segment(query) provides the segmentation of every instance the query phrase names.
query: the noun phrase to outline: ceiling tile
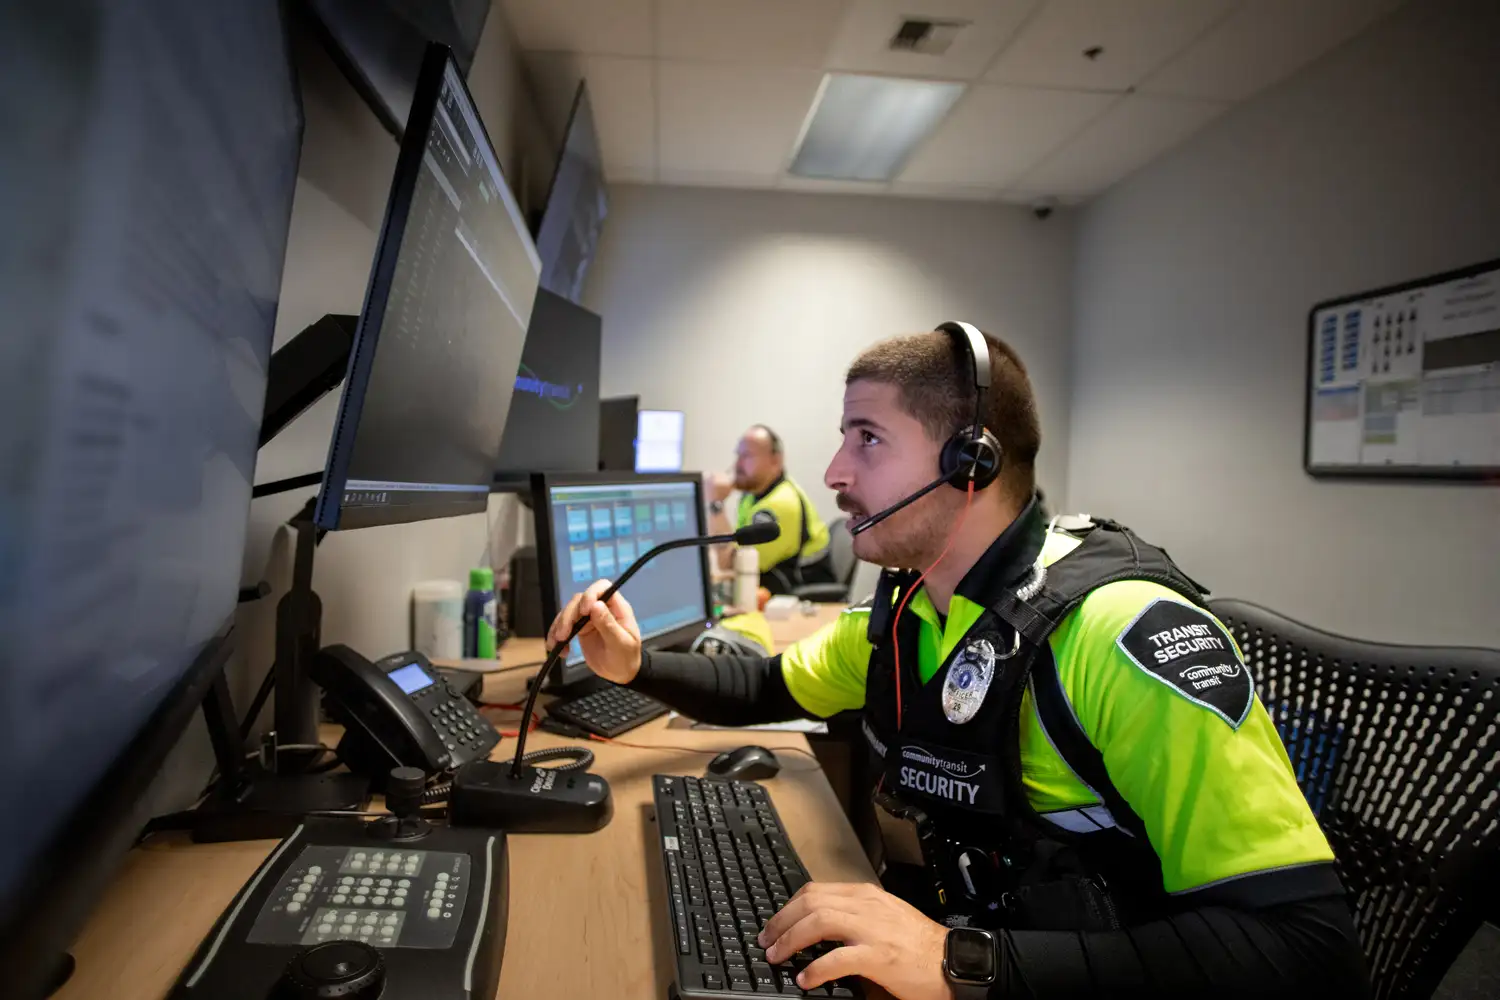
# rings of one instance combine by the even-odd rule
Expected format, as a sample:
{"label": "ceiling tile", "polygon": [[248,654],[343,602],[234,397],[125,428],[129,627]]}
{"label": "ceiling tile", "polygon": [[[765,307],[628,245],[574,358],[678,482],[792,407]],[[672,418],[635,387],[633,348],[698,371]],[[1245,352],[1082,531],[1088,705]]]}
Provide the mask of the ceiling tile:
{"label": "ceiling tile", "polygon": [[543,50],[650,57],[653,53],[650,0],[503,0],[504,8],[521,49]]}
{"label": "ceiling tile", "polygon": [[579,78],[587,80],[607,178],[653,173],[656,166],[656,125],[653,95],[654,65],[650,60],[549,52],[527,54],[526,63],[545,128],[556,140],[562,137]]}
{"label": "ceiling tile", "polygon": [[973,201],[995,201],[999,193],[999,187],[990,185],[936,184],[899,180],[891,184],[891,193],[898,196]]}
{"label": "ceiling tile", "polygon": [[[985,80],[1003,83],[1123,91],[1135,85],[1231,10],[1235,0],[1048,0],[993,64]],[[1093,60],[1083,52],[1097,46],[1104,50]]]}
{"label": "ceiling tile", "polygon": [[1249,0],[1226,20],[1144,82],[1140,90],[1145,93],[1240,101],[1284,78],[1351,37],[1400,4],[1398,0]]}
{"label": "ceiling tile", "polygon": [[1020,180],[1016,187],[1063,197],[1092,197],[1175,145],[1228,108],[1227,104],[1177,99],[1129,96]]}
{"label": "ceiling tile", "polygon": [[741,189],[769,189],[775,187],[777,178],[775,174],[762,174],[731,170],[691,170],[664,168],[659,171],[660,184],[701,187],[727,187]]}
{"label": "ceiling tile", "polygon": [[658,0],[656,36],[658,57],[666,59],[739,62],[771,66],[822,67],[844,11],[846,0]]}
{"label": "ceiling tile", "polygon": [[[1011,38],[1040,0],[858,0],[849,9],[830,52],[828,66],[835,69],[923,77],[972,80],[978,77],[996,54]],[[889,50],[889,42],[902,21],[908,17],[962,20],[971,22],[957,37],[949,51],[940,56]]]}
{"label": "ceiling tile", "polygon": [[1114,95],[1060,90],[1029,89],[974,85],[903,169],[899,180],[916,184],[975,185],[997,189],[1008,185],[1120,99]]}
{"label": "ceiling tile", "polygon": [[786,165],[821,78],[819,71],[663,61],[658,64],[660,167],[664,178],[667,171],[741,172],[753,175],[779,175]]}

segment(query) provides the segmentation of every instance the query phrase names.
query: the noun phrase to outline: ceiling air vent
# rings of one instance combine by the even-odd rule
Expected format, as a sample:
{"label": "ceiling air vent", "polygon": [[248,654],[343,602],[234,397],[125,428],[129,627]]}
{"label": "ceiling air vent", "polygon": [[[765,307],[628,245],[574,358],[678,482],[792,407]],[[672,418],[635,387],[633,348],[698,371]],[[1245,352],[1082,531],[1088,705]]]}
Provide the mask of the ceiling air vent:
{"label": "ceiling air vent", "polygon": [[894,51],[912,52],[931,55],[941,55],[946,53],[959,33],[969,25],[969,21],[908,18],[902,21],[889,43],[889,48]]}

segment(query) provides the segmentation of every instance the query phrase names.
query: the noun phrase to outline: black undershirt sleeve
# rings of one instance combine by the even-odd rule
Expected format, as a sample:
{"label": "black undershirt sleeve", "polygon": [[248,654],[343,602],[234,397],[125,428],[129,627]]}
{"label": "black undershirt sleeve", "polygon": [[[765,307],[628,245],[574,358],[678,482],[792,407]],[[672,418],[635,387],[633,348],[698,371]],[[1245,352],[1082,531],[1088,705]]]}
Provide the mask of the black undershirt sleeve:
{"label": "black undershirt sleeve", "polygon": [[1161,1000],[1261,998],[1362,1000],[1370,995],[1364,960],[1344,897],[1328,896],[1254,909],[1211,905],[1118,931],[1104,932],[1040,931],[1000,931],[997,980],[989,995],[996,1000],[1071,1000],[1075,998],[1151,998]]}
{"label": "black undershirt sleeve", "polygon": [[656,652],[643,652],[641,669],[629,687],[659,700],[692,719],[714,725],[741,726],[811,717],[791,695],[782,676],[780,657],[756,657]]}

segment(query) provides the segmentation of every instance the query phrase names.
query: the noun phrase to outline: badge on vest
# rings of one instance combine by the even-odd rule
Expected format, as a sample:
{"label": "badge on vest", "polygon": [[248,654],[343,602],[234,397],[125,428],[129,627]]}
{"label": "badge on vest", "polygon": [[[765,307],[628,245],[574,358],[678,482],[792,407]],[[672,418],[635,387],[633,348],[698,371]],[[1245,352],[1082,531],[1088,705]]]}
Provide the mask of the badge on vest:
{"label": "badge on vest", "polygon": [[1157,598],[1120,633],[1116,644],[1145,672],[1195,704],[1214,712],[1235,730],[1243,723],[1254,701],[1254,684],[1230,637],[1218,623],[1203,610],[1169,599]]}
{"label": "badge on vest", "polygon": [[951,661],[944,682],[942,702],[946,719],[955,724],[967,723],[977,714],[994,678],[997,662],[996,648],[989,638],[977,637],[970,640]]}

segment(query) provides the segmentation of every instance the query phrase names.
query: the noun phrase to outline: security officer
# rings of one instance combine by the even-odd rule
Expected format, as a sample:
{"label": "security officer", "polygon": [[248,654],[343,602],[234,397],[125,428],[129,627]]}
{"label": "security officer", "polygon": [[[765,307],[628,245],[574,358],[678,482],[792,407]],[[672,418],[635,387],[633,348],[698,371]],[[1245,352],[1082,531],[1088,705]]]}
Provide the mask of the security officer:
{"label": "security officer", "polygon": [[[775,540],[755,546],[763,585],[773,594],[791,593],[798,585],[835,581],[828,549],[829,536],[827,527],[799,485],[786,476],[782,438],[767,426],[758,424],[748,429],[737,445],[733,479],[715,478],[709,482],[710,531],[723,534],[750,523],[752,519],[774,519],[783,529]],[[741,493],[732,528],[723,505],[732,488]],[[723,569],[731,568],[732,548],[725,547],[719,558]]]}
{"label": "security officer", "polygon": [[[993,997],[1361,997],[1369,991],[1364,965],[1330,849],[1295,782],[1291,766],[1231,636],[1202,606],[1203,592],[1161,551],[1110,520],[1042,518],[1033,485],[1040,429],[1029,381],[1013,350],[967,324],[952,323],[935,332],[880,343],[856,359],[846,378],[841,445],[825,476],[850,520],[858,557],[888,567],[872,600],[774,658],[742,658],[642,652],[632,610],[621,597],[600,604],[603,582],[574,598],[553,625],[554,642],[584,614],[583,653],[595,673],[654,695],[694,718],[727,726],[858,710],[880,776],[873,791],[885,846],[883,889],[861,884],[808,884],[768,921],[759,939],[769,963],[792,962],[804,990],[852,974],[873,980],[902,1000]],[[823,939],[842,944],[809,962],[803,951]]]}

